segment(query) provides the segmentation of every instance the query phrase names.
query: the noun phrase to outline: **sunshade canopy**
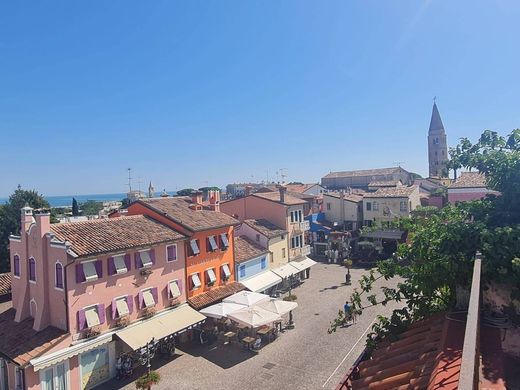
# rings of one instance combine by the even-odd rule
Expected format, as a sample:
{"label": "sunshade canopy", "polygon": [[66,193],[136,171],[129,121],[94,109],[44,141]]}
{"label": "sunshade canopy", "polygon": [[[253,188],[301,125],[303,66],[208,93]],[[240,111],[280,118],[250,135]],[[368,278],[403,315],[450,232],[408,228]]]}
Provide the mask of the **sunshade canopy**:
{"label": "sunshade canopy", "polygon": [[248,308],[239,310],[232,313],[228,315],[228,318],[240,324],[253,328],[258,327],[275,322],[276,321],[281,320],[281,318],[278,314],[268,311],[257,306],[253,306]]}
{"label": "sunshade canopy", "polygon": [[251,306],[255,304],[260,302],[269,300],[270,297],[267,295],[254,292],[245,291],[241,291],[230,296],[224,299],[223,302],[229,302],[236,303],[248,306]]}
{"label": "sunshade canopy", "polygon": [[254,292],[263,291],[277,284],[282,282],[282,278],[277,275],[271,271],[267,271],[260,274],[254,276],[245,280],[240,280],[240,282],[250,290]]}
{"label": "sunshade canopy", "polygon": [[246,308],[247,306],[240,304],[229,302],[221,302],[214,305],[209,306],[200,310],[199,312],[204,315],[208,317],[219,319],[225,317],[229,314],[242,309]]}
{"label": "sunshade canopy", "polygon": [[286,278],[290,277],[295,274],[299,273],[301,270],[291,265],[292,262],[284,265],[283,266],[272,269],[272,273],[273,272],[282,278]]}
{"label": "sunshade canopy", "polygon": [[255,306],[255,308],[259,307],[260,308],[274,313],[279,315],[283,315],[288,313],[298,307],[298,304],[295,302],[286,301],[277,299],[271,299],[268,301],[262,302]]}

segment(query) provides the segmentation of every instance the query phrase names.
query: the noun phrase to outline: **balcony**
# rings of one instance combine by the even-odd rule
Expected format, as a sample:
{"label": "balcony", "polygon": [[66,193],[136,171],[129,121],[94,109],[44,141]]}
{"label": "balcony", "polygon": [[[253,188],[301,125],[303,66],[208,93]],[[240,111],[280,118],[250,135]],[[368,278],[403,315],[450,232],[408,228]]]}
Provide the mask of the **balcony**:
{"label": "balcony", "polygon": [[304,231],[308,231],[310,228],[310,222],[308,221],[302,221],[304,222],[300,222],[300,230],[304,232]]}
{"label": "balcony", "polygon": [[299,248],[294,248],[290,249],[290,260],[292,260],[303,256],[307,256],[310,255],[311,251],[310,245],[304,245],[303,247]]}

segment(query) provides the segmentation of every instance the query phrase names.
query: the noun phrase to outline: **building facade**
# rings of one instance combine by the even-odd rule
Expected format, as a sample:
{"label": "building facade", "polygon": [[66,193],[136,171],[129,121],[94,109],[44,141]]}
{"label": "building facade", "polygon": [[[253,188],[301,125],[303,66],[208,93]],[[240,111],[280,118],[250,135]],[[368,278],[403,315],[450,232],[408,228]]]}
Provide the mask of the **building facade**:
{"label": "building facade", "polygon": [[484,199],[488,195],[499,195],[498,192],[488,189],[486,183],[486,177],[482,174],[478,172],[462,172],[460,176],[448,187],[448,202],[453,205],[459,202],[461,202]]}
{"label": "building facade", "polygon": [[363,198],[363,224],[370,226],[374,224],[379,225],[384,225],[401,217],[408,217],[412,211],[421,205],[420,200],[420,194],[418,186],[414,186],[406,187],[402,186],[400,187],[380,188],[375,192],[365,194]]}
{"label": "building facade", "polygon": [[361,228],[363,219],[363,198],[361,195],[353,194],[346,194],[343,192],[330,192],[323,195],[323,212],[325,219],[333,224],[337,224],[340,228],[343,226],[345,230],[355,230]]}

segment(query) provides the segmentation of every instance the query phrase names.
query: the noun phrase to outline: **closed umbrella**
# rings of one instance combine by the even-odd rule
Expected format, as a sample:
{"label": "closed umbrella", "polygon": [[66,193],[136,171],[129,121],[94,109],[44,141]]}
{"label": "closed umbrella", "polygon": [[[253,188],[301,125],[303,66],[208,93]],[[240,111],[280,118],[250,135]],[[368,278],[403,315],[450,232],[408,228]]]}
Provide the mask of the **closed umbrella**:
{"label": "closed umbrella", "polygon": [[269,324],[281,320],[280,315],[256,306],[247,308],[242,309],[229,314],[228,318],[237,322],[237,323],[245,325],[254,328]]}
{"label": "closed umbrella", "polygon": [[257,303],[269,300],[270,298],[268,295],[254,292],[245,291],[241,291],[230,296],[224,299],[223,302],[228,302],[235,303],[247,306],[251,306]]}

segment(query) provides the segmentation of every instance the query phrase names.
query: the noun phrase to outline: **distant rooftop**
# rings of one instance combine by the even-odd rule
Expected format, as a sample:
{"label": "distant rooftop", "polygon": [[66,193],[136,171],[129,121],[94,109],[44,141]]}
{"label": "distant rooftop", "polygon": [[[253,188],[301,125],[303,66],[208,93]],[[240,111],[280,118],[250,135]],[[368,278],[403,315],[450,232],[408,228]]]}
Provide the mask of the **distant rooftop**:
{"label": "distant rooftop", "polygon": [[389,175],[401,172],[401,171],[408,172],[400,167],[389,167],[391,168],[370,169],[364,170],[346,171],[332,172],[323,177],[326,178],[336,178],[351,177],[368,176],[385,175]]}
{"label": "distant rooftop", "polygon": [[167,242],[178,240],[184,238],[185,236],[166,226],[148,217],[142,215],[130,216],[75,222],[55,224],[51,224],[51,230],[59,240],[70,242],[72,251],[79,256],[85,256],[94,255]]}
{"label": "distant rooftop", "polygon": [[411,196],[410,195],[419,188],[414,185],[412,186],[386,187],[380,188],[376,191],[372,193],[367,193],[363,196],[366,198],[399,198]]}
{"label": "distant rooftop", "polygon": [[280,195],[279,191],[275,191],[277,192],[261,192],[252,194],[252,196],[254,196],[286,205],[295,205],[302,204],[306,203],[305,200],[299,199],[295,197],[285,193],[284,202],[280,202]]}
{"label": "distant rooftop", "polygon": [[4,273],[0,274],[0,296],[8,294],[11,292],[11,272],[6,272],[8,273]]}
{"label": "distant rooftop", "polygon": [[268,238],[272,238],[277,237],[284,234],[287,234],[287,231],[277,226],[265,219],[248,219],[243,221],[246,224]]}
{"label": "distant rooftop", "polygon": [[[363,199],[363,195],[359,194],[345,194],[344,196],[344,200],[356,203],[362,201]],[[329,192],[323,195],[325,196],[323,197],[328,196],[340,199],[341,197],[340,193],[338,192]]]}
{"label": "distant rooftop", "polygon": [[254,258],[266,253],[268,253],[268,249],[264,248],[247,237],[245,236],[235,236],[234,240],[235,260],[236,263],[240,263]]}
{"label": "distant rooftop", "polygon": [[486,177],[482,174],[478,172],[462,172],[460,176],[448,187],[451,188],[486,188]]}
{"label": "distant rooftop", "polygon": [[400,180],[389,180],[387,181],[373,181],[368,184],[369,187],[394,187],[402,184]]}

